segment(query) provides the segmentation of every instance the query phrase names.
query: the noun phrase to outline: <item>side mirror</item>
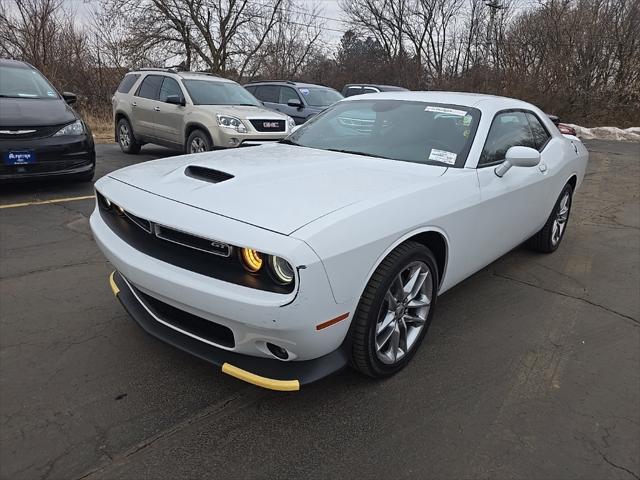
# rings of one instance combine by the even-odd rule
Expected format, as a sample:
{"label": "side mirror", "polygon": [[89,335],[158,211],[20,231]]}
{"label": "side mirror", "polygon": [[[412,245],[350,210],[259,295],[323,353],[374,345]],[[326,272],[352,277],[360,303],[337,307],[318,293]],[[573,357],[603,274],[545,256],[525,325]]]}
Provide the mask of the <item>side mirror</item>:
{"label": "side mirror", "polygon": [[167,103],[175,105],[185,106],[186,103],[184,98],[180,95],[170,95],[166,97],[165,103]]}
{"label": "side mirror", "polygon": [[77,95],[73,93],[69,92],[64,92],[63,91],[62,96],[65,102],[70,105],[75,104],[77,100]]}
{"label": "side mirror", "polygon": [[303,107],[302,102],[298,99],[290,99],[289,101],[288,99],[287,105],[291,107],[297,108],[299,109]]}
{"label": "side mirror", "polygon": [[536,149],[522,146],[513,146],[508,149],[505,156],[505,161],[496,167],[494,171],[498,177],[503,177],[506,172],[513,166],[526,167],[533,167],[538,165],[540,161],[540,154]]}

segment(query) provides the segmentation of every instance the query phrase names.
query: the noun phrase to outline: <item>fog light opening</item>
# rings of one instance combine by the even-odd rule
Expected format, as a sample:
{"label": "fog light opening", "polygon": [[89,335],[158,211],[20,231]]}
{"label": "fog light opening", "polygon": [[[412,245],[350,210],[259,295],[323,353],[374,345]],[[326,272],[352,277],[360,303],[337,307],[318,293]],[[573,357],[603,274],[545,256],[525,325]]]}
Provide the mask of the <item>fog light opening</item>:
{"label": "fog light opening", "polygon": [[282,360],[285,360],[289,358],[289,355],[286,349],[283,348],[274,344],[267,342],[266,345],[268,349],[273,355]]}

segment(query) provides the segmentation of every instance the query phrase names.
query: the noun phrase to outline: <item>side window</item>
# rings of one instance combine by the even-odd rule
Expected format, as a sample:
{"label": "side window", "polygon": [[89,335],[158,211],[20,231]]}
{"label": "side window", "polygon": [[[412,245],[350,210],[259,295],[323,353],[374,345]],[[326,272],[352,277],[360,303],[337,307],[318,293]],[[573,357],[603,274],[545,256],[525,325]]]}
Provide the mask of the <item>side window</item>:
{"label": "side window", "polygon": [[535,147],[540,151],[545,147],[550,138],[550,135],[544,126],[540,121],[537,116],[532,113],[528,112],[526,114],[527,119],[528,119],[535,143]]}
{"label": "side window", "polygon": [[136,93],[136,96],[144,98],[153,99],[158,99],[159,91],[164,77],[157,75],[147,75],[143,80]]}
{"label": "side window", "polygon": [[117,89],[117,92],[122,93],[129,93],[129,92],[140,76],[140,74],[126,74],[120,83]]}
{"label": "side window", "polygon": [[536,148],[532,133],[526,115],[522,112],[516,111],[499,113],[494,119],[490,128],[478,166],[490,165],[502,162],[508,149],[513,146],[523,146]]}
{"label": "side window", "polygon": [[362,87],[349,87],[345,93],[345,97],[348,97],[360,94],[362,93]]}
{"label": "side window", "polygon": [[379,90],[375,88],[371,87],[364,87],[363,89],[363,93],[367,94],[368,93],[379,93]]}
{"label": "side window", "polygon": [[254,86],[245,86],[245,89],[255,96],[256,92],[256,87]]}
{"label": "side window", "polygon": [[255,96],[260,100],[264,102],[274,103],[278,103],[279,99],[280,87],[273,85],[264,85],[257,87]]}
{"label": "side window", "polygon": [[279,102],[278,103],[286,105],[289,101],[290,100],[300,100],[299,96],[298,95],[293,88],[287,87],[281,87],[280,90]]}
{"label": "side window", "polygon": [[159,97],[159,101],[166,102],[168,96],[178,96],[182,97],[183,95],[182,91],[177,81],[172,78],[168,77],[164,77],[160,90]]}

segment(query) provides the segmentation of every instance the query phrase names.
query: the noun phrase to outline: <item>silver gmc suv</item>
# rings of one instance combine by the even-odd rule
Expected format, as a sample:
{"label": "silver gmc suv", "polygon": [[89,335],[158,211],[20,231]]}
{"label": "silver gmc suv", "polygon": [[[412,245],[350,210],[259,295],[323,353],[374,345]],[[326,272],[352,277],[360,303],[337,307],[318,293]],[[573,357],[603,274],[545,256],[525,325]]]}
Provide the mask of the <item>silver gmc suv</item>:
{"label": "silver gmc suv", "polygon": [[236,82],[208,74],[189,72],[180,72],[170,69],[143,69],[126,73],[112,99],[115,138],[124,153],[138,153],[143,144],[152,143],[191,153],[206,151],[216,148],[229,148],[283,139],[296,124],[291,117],[265,109],[262,103]]}

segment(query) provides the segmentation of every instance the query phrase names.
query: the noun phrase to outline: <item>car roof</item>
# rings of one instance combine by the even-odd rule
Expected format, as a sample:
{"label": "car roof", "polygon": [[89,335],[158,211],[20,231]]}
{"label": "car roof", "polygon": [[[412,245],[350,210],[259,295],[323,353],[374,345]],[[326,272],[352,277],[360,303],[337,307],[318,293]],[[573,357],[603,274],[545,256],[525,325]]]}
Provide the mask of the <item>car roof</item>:
{"label": "car roof", "polygon": [[206,72],[179,71],[168,68],[142,68],[127,72],[127,74],[156,74],[171,76],[176,76],[183,79],[188,79],[207,80],[219,82],[236,83],[232,80],[217,76],[213,74]]}
{"label": "car roof", "polygon": [[263,81],[258,81],[246,83],[244,86],[254,86],[259,85],[274,84],[286,86],[301,87],[312,87],[331,88],[324,85],[308,83],[304,82],[297,82],[285,80],[261,80]]}
{"label": "car roof", "polygon": [[343,88],[362,87],[374,87],[380,89],[384,89],[388,91],[409,91],[406,88],[398,86],[382,84],[357,83],[351,83],[353,84],[348,84]]}
{"label": "car roof", "polygon": [[25,62],[11,59],[0,58],[0,66],[10,66],[18,68],[30,69],[34,69],[35,68],[31,65]]}
{"label": "car roof", "polygon": [[348,97],[340,102],[359,101],[370,99],[379,100],[387,99],[392,100],[419,101],[473,107],[483,110],[489,110],[494,111],[508,109],[537,109],[532,105],[523,101],[511,98],[485,94],[461,92],[435,91],[395,91],[393,92],[384,92],[359,95]]}

